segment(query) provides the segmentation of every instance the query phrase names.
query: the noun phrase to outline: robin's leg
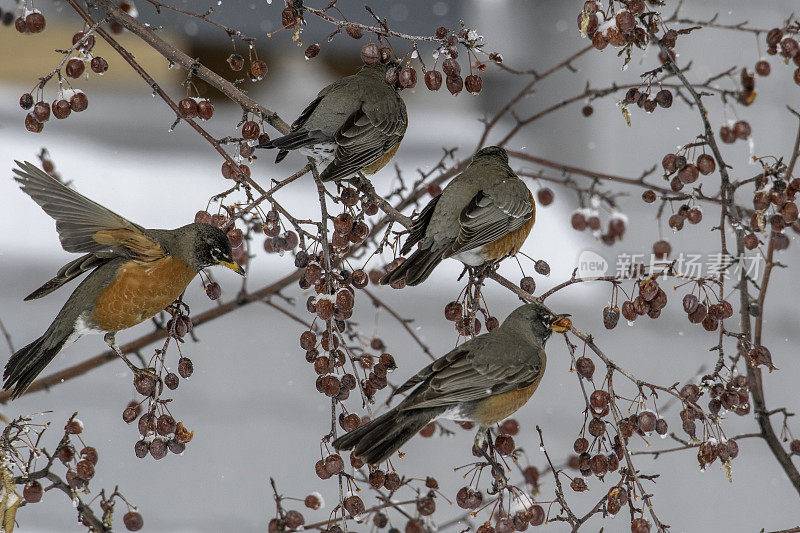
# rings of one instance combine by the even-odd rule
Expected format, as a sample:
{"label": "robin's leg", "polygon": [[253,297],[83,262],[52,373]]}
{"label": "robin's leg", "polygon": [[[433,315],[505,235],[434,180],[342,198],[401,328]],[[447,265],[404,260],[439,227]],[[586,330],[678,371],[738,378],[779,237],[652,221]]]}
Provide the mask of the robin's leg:
{"label": "robin's leg", "polygon": [[115,341],[115,332],[107,332],[104,336],[104,340],[114,352],[117,356],[121,358],[136,376],[142,375],[146,375],[151,377],[158,381],[158,376],[151,371],[140,368],[133,364],[116,344]]}
{"label": "robin's leg", "polygon": [[183,293],[181,296],[168,306],[165,310],[166,311],[174,316],[176,314],[182,314],[188,316],[190,313],[190,309],[188,305],[183,301]]}
{"label": "robin's leg", "polygon": [[[492,473],[495,479],[491,489],[487,491],[490,494],[495,494],[503,490],[507,485],[507,479],[504,472],[504,468],[493,459],[493,449],[491,441],[490,427],[480,426],[474,440],[475,449],[487,460],[492,469]],[[487,443],[490,453],[483,449],[484,442]]]}

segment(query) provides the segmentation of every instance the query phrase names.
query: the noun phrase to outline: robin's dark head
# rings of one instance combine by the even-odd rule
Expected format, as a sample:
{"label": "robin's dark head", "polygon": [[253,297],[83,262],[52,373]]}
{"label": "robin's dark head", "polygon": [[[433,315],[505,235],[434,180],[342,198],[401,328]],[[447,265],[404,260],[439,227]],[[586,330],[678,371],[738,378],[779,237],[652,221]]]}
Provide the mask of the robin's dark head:
{"label": "robin's dark head", "polygon": [[532,332],[534,337],[543,345],[553,332],[564,333],[571,327],[571,322],[567,314],[558,314],[554,313],[541,304],[537,303],[532,303],[523,305],[514,310],[506,319],[503,324],[503,327],[516,329],[517,331]]}
{"label": "robin's dark head", "polygon": [[497,146],[489,146],[480,150],[473,155],[473,160],[486,157],[499,158],[503,160],[507,165],[509,160],[506,150],[501,147]]}
{"label": "robin's dark head", "polygon": [[179,240],[191,247],[188,251],[190,265],[197,271],[210,266],[219,265],[225,266],[241,275],[245,273],[243,268],[233,260],[230,242],[225,233],[217,227],[207,223],[193,223],[181,228],[183,234]]}

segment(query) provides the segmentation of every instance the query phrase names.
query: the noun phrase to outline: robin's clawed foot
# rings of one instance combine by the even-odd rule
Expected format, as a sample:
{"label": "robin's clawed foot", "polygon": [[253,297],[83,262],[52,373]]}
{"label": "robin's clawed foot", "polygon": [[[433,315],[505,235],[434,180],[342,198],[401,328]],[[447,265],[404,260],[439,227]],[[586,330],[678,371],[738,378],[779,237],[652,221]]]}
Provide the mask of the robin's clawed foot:
{"label": "robin's clawed foot", "polygon": [[115,341],[115,335],[113,331],[105,334],[104,339],[105,341],[117,356],[121,358],[133,373],[135,377],[149,377],[153,379],[157,382],[159,379],[158,375],[152,370],[140,368],[133,364],[116,344]]}

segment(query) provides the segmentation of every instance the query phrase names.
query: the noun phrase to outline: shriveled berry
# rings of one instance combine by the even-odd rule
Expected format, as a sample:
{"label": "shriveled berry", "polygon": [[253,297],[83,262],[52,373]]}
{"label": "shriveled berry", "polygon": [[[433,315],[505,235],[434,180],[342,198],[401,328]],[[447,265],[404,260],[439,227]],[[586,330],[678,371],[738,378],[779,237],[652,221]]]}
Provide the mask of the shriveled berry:
{"label": "shriveled berry", "polygon": [[575,368],[579,375],[586,379],[592,379],[593,374],[595,370],[595,366],[591,359],[587,357],[583,356],[576,360]]}
{"label": "shriveled berry", "polygon": [[361,48],[361,58],[363,62],[367,65],[373,65],[377,63],[381,60],[381,55],[379,47],[373,43],[368,43]]}
{"label": "shriveled berry", "polygon": [[412,88],[416,86],[417,80],[417,75],[416,70],[412,67],[404,67],[400,72],[398,80],[400,87],[405,88]]}
{"label": "shriveled berry", "polygon": [[671,92],[666,89],[662,89],[657,93],[655,97],[655,101],[659,106],[663,108],[668,108],[672,106],[673,100],[673,96]]}
{"label": "shriveled berry", "polygon": [[603,322],[606,329],[614,329],[618,323],[620,315],[619,308],[615,306],[613,308],[609,306],[605,306],[602,313],[603,315]]}
{"label": "shriveled berry", "polygon": [[252,62],[250,68],[250,72],[251,76],[256,80],[260,80],[268,73],[268,68],[266,62],[261,60],[257,60]]}
{"label": "shriveled berry", "polygon": [[583,492],[589,490],[587,485],[585,481],[582,477],[577,476],[571,481],[570,486],[574,492]]}
{"label": "shriveled berry", "polygon": [[574,441],[573,445],[574,453],[581,454],[587,451],[589,446],[589,443],[587,439],[583,437],[579,437]]}
{"label": "shriveled berry", "polygon": [[432,91],[438,91],[442,84],[442,74],[439,72],[434,70],[430,70],[426,72],[424,77],[427,88]]}
{"label": "shriveled berry", "polygon": [[19,104],[22,109],[27,110],[31,108],[34,104],[33,96],[29,93],[23,93],[19,100]]}
{"label": "shriveled berry", "polygon": [[510,455],[514,451],[515,447],[514,439],[512,437],[505,435],[498,435],[495,441],[495,450],[502,455]]}
{"label": "shriveled berry", "polygon": [[143,440],[140,440],[135,443],[134,450],[136,457],[141,459],[147,456],[149,452],[149,445],[147,441]]}
{"label": "shriveled berry", "polygon": [[524,276],[520,281],[520,288],[524,291],[530,293],[528,294],[533,294],[535,290],[536,285],[534,279],[529,276]]}
{"label": "shriveled berry", "polygon": [[642,518],[635,518],[631,523],[631,533],[650,533],[650,523],[646,519]]}
{"label": "shriveled berry", "polygon": [[482,77],[472,74],[465,77],[464,80],[464,86],[466,90],[472,94],[477,94],[481,92],[482,88]]}
{"label": "shriveled berry", "polygon": [[243,56],[237,53],[233,53],[227,58],[227,62],[232,71],[241,71],[244,66],[245,60]]}
{"label": "shriveled berry", "polygon": [[537,273],[544,276],[548,276],[550,272],[550,266],[546,261],[542,260],[537,260],[535,263],[534,268]]}
{"label": "shriveled berry", "polygon": [[355,517],[361,515],[365,511],[365,507],[363,502],[360,497],[353,495],[344,499],[343,504],[344,507],[351,516]]}
{"label": "shriveled berry", "polygon": [[130,511],[123,516],[123,522],[126,528],[130,531],[137,531],[142,529],[144,523],[141,515],[138,512]]}
{"label": "shriveled berry", "polygon": [[192,375],[193,371],[193,365],[192,360],[186,357],[180,357],[178,365],[178,374],[184,379],[188,378]]}
{"label": "shriveled berry", "polygon": [[454,95],[458,94],[463,88],[463,79],[459,76],[450,76],[449,74],[446,78],[446,85],[449,92]]}
{"label": "shriveled berry", "polygon": [[134,386],[139,393],[145,396],[150,396],[155,393],[156,383],[155,379],[152,376],[144,374],[136,374],[133,381]]}
{"label": "shriveled berry", "polygon": [[92,71],[98,74],[102,74],[106,72],[109,66],[107,60],[99,56],[95,56],[90,62],[90,67]]}

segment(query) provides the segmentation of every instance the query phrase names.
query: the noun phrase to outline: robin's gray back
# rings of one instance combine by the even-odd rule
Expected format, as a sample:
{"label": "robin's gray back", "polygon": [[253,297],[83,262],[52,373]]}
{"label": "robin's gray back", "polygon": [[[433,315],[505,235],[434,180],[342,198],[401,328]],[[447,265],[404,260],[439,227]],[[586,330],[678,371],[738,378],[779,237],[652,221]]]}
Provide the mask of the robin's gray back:
{"label": "robin's gray back", "polygon": [[502,159],[495,156],[478,157],[456,178],[457,182],[445,188],[436,204],[434,211],[428,224],[425,237],[421,241],[421,247],[439,246],[450,246],[457,238],[461,230],[461,225],[452,222],[460,219],[465,208],[478,194],[482,190],[490,190],[497,187],[505,181],[514,180],[525,187]]}
{"label": "robin's gray back", "polygon": [[532,328],[525,330],[522,324],[509,325],[505,322],[498,329],[479,336],[465,343],[428,366],[401,386],[395,393],[401,393],[417,386],[397,407],[402,410],[432,407],[450,406],[463,402],[484,399],[489,396],[524,388],[538,380],[544,371],[546,360],[544,345],[547,337],[539,339]]}
{"label": "robin's gray back", "polygon": [[318,95],[319,100],[301,128],[310,132],[319,132],[321,137],[332,139],[349,117],[364,107],[365,114],[371,118],[375,116],[400,112],[405,116],[405,106],[395,90],[384,81],[383,74],[371,67],[365,67],[357,73],[340,79],[323,89]]}

